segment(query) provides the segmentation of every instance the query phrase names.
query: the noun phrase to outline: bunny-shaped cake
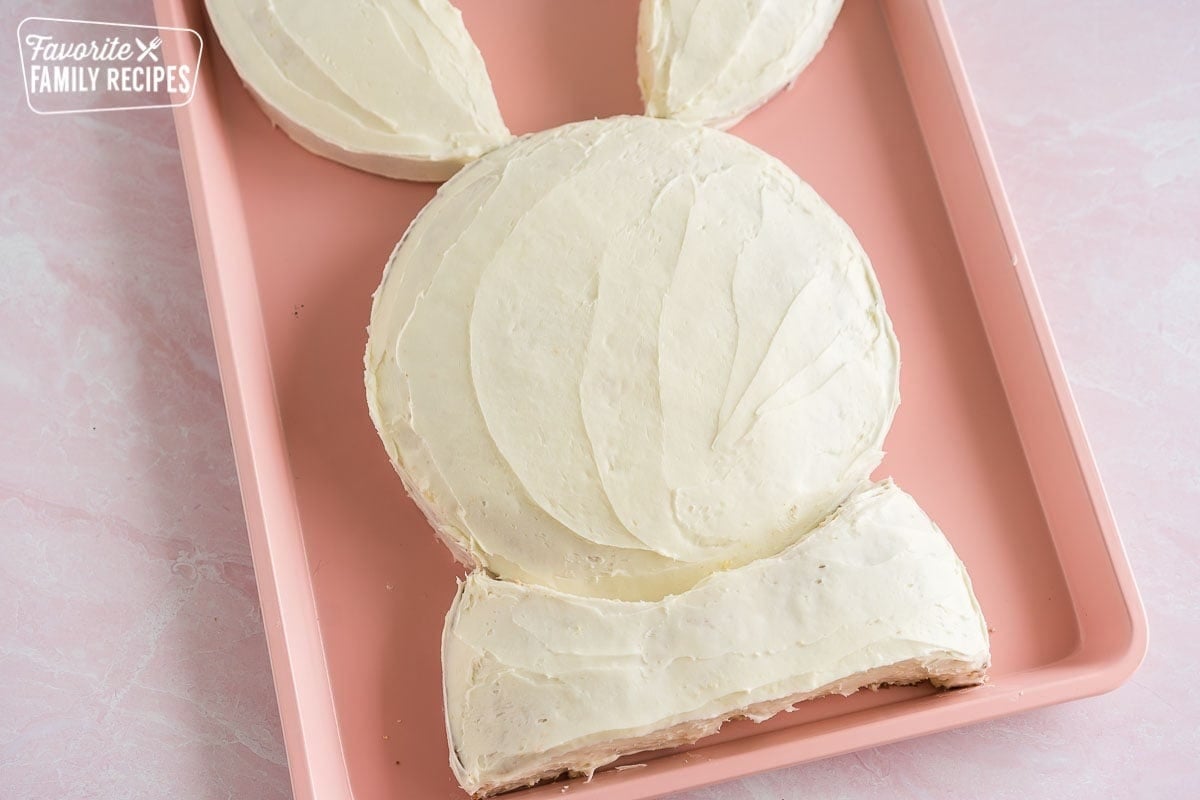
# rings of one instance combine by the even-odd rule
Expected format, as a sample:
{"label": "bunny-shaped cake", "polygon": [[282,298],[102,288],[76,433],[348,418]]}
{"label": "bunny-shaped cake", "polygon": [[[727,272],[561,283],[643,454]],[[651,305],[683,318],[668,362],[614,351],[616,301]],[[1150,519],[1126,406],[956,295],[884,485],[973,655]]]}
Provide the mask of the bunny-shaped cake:
{"label": "bunny-shaped cake", "polygon": [[416,180],[448,180],[414,221],[391,256],[372,307],[364,370],[370,414],[402,482],[444,542],[469,569],[445,621],[443,686],[451,769],[466,792],[481,797],[568,773],[585,775],[627,753],[695,741],[735,716],[763,720],[806,699],[894,682],[962,686],[983,682],[990,657],[988,631],[965,569],[936,525],[892,481],[870,482],[899,401],[899,348],[870,262],[847,224],[783,163],[739,138],[702,125],[729,126],[789,83],[822,47],[841,0],[643,0],[639,25],[639,76],[648,115],[579,122],[513,140],[502,122],[482,59],[447,0],[384,0],[344,7],[300,0],[207,0],[213,24],[234,64],[270,117],[306,148],[360,169]]}

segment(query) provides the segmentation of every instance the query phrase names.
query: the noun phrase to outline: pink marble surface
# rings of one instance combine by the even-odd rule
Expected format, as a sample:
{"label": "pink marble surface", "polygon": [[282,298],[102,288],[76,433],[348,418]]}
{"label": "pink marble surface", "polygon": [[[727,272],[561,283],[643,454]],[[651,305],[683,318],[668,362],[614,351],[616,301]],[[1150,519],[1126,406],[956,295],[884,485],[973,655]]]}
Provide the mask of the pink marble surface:
{"label": "pink marble surface", "polygon": [[[30,14],[151,21],[147,0],[5,2],[0,20],[0,78],[6,85],[0,110],[0,660],[0,799],[55,800],[82,798],[286,798],[290,791],[230,447],[171,117],[164,111],[42,118],[25,108],[12,32]],[[1197,661],[1200,500],[1200,239],[1200,5],[1190,0],[946,0],[959,44],[1151,619],[1151,649],[1145,664],[1127,685],[1106,696],[689,793],[689,800],[903,797],[1184,797],[1200,789],[1200,691],[1190,673]]]}

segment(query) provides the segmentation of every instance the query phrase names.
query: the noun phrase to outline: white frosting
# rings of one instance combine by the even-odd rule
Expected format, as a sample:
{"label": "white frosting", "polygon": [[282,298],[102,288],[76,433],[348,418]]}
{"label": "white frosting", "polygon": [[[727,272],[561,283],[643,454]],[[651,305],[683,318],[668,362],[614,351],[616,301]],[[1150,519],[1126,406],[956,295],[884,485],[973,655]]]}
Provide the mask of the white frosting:
{"label": "white frosting", "polygon": [[841,0],[642,0],[639,17],[638,50],[639,81],[648,114],[726,128],[736,123],[794,80],[821,49],[842,6]]}
{"label": "white frosting", "polygon": [[365,374],[372,418],[408,489],[460,558],[497,575],[583,595],[649,600],[685,590],[710,573],[780,552],[825,516],[876,467],[898,399],[898,350],[869,261],[847,225],[785,165],[740,139],[709,129],[639,116],[583,122],[533,135],[483,157],[446,183],[410,228],[388,266],[372,310]]}
{"label": "white frosting", "polygon": [[447,617],[443,643],[444,685],[452,768],[466,791],[486,794],[565,771],[588,772],[635,748],[677,744],[714,731],[724,719],[745,715],[762,719],[801,699],[831,692],[849,694],[862,686],[932,679],[941,686],[980,683],[990,655],[987,629],[965,569],[946,539],[910,496],[887,481],[855,493],[837,513],[783,553],[709,577],[688,592],[653,602],[628,602],[571,596],[545,588],[495,580],[477,571],[466,578]]}
{"label": "white frosting", "polygon": [[480,53],[468,35],[459,12],[446,0],[348,0],[344,2],[313,2],[309,0],[206,0],[210,21],[234,67],[272,120],[297,142],[313,152],[351,166],[390,177],[429,181],[444,180],[465,164],[511,138],[500,115]]}

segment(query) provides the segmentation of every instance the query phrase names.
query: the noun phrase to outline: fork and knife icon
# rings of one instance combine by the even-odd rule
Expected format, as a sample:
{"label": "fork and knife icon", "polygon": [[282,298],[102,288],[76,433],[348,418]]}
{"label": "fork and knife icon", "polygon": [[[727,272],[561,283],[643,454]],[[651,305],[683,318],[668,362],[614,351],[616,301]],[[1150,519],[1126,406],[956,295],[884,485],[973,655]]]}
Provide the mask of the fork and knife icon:
{"label": "fork and knife icon", "polygon": [[135,36],[135,43],[141,51],[137,58],[137,62],[141,62],[148,57],[155,62],[159,62],[159,57],[156,52],[161,46],[162,42],[161,37],[156,36],[148,44],[144,42],[139,38]]}

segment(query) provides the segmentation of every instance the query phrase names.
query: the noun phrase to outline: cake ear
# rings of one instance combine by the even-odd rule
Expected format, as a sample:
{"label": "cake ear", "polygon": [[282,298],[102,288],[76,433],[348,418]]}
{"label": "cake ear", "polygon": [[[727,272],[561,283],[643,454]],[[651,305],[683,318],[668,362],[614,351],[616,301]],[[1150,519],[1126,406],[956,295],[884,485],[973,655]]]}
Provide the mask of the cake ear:
{"label": "cake ear", "polygon": [[307,150],[350,166],[389,177],[423,181],[444,181],[465,164],[509,140],[480,51],[469,36],[459,11],[447,0],[427,0],[420,4],[390,0],[374,3],[314,3],[295,0],[206,0],[210,21],[236,71],[271,120]]}
{"label": "cake ear", "polygon": [[[422,181],[444,181],[468,163],[512,138],[501,116],[481,53],[467,31],[460,12],[447,0],[429,0],[421,5],[390,0],[376,4],[310,3],[297,0],[205,0],[212,26],[236,71],[270,119],[307,150],[340,163],[389,177]],[[733,125],[795,79],[821,48],[841,8],[842,0],[750,0],[746,4],[712,0],[640,0],[637,49],[638,79],[648,115],[722,127]]]}
{"label": "cake ear", "polygon": [[640,0],[637,50],[639,81],[648,116],[676,119],[723,128],[731,127],[797,78],[822,48],[840,10],[843,0],[750,0],[744,3],[724,0]]}

